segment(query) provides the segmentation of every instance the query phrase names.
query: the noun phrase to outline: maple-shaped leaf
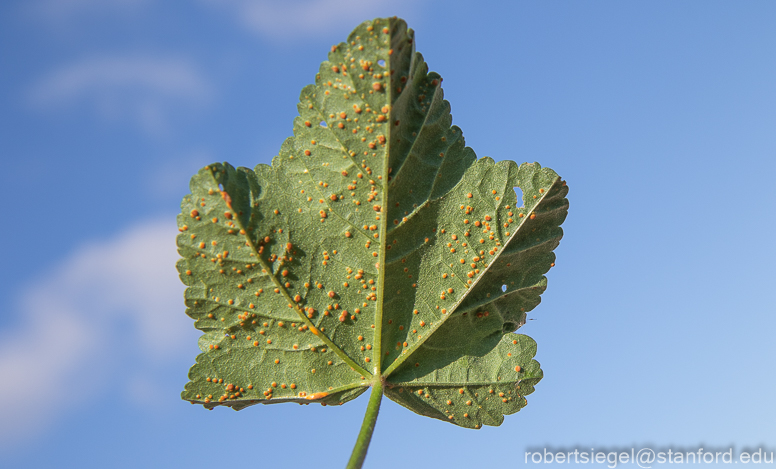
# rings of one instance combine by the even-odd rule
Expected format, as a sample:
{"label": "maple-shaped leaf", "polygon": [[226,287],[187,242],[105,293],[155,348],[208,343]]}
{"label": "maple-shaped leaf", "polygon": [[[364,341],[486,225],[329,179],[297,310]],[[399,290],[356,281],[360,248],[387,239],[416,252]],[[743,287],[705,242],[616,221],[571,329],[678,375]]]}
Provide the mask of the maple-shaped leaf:
{"label": "maple-shaped leaf", "polygon": [[449,103],[442,98],[441,79],[414,50],[413,33],[401,19],[369,20],[355,29],[346,42],[332,47],[313,84],[302,89],[293,135],[285,141],[271,165],[235,169],[227,163],[209,165],[195,175],[179,216],[178,269],[186,288],[187,313],[204,333],[198,342],[202,351],[191,371],[182,398],[209,408],[222,404],[238,410],[250,405],[284,402],[343,404],[375,385],[390,398],[417,413],[471,428],[501,424],[504,415],[519,411],[542,376],[533,339],[513,333],[540,301],[568,209],[567,187],[554,171],[536,164],[477,158],[452,122]]}

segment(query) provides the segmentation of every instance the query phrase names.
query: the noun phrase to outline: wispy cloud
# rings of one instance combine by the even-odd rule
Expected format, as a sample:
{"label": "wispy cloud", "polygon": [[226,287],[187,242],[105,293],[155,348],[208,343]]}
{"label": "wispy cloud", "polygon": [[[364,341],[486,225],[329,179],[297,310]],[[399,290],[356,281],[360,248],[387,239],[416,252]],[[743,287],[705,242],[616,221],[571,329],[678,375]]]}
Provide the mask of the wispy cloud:
{"label": "wispy cloud", "polygon": [[154,368],[179,358],[186,340],[192,338],[190,322],[183,312],[182,286],[174,266],[177,259],[174,237],[177,233],[173,222],[150,222],[136,227],[108,241],[86,245],[23,289],[19,299],[20,323],[16,328],[0,332],[0,365],[4,378],[0,382],[0,446],[11,445],[35,436],[62,415],[83,405],[86,399],[107,388],[136,390],[131,380],[114,371],[124,365],[122,358],[130,355],[134,366],[152,372]]}
{"label": "wispy cloud", "polygon": [[124,57],[94,57],[81,60],[52,71],[33,85],[28,94],[30,103],[38,109],[52,109],[83,102],[90,104],[103,118],[114,119],[129,118],[136,121],[147,131],[157,133],[164,130],[169,115],[177,108],[188,109],[206,104],[212,96],[212,89],[202,73],[191,63],[181,58],[171,57],[128,56]]}
{"label": "wispy cloud", "polygon": [[273,0],[202,0],[208,3],[223,8],[228,8],[245,27],[267,37],[286,39],[312,37],[331,30],[332,25],[346,25],[351,26],[374,17],[384,15],[394,15],[398,8],[414,3],[406,0],[396,0],[388,4],[382,2],[358,0],[301,0],[280,2]]}

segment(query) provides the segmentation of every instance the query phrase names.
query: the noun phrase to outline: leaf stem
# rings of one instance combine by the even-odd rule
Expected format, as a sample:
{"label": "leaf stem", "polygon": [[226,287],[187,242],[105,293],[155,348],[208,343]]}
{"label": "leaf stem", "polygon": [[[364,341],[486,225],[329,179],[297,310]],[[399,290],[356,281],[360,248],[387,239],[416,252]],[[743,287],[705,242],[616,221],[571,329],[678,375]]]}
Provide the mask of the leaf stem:
{"label": "leaf stem", "polygon": [[378,377],[374,382],[373,387],[362,425],[350,459],[345,469],[361,469],[366,456],[375,426],[383,394],[383,385],[382,380]]}

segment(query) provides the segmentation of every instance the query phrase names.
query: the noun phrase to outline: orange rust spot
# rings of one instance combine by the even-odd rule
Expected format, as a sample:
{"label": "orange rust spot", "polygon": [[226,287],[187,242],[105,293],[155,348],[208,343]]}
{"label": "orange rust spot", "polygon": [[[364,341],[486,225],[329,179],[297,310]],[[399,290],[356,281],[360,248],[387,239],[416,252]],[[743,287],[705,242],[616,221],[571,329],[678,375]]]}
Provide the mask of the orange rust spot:
{"label": "orange rust spot", "polygon": [[314,393],[310,395],[305,397],[305,399],[310,400],[314,400],[321,399],[327,396],[328,396],[328,392],[317,392],[319,393]]}

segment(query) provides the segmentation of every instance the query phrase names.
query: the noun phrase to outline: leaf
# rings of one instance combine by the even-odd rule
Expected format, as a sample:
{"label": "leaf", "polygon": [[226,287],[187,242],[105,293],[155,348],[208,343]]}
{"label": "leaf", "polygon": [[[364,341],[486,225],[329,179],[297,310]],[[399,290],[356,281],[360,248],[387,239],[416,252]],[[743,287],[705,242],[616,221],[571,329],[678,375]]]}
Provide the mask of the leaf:
{"label": "leaf", "polygon": [[[357,397],[377,380],[384,380],[387,396],[415,412],[471,428],[501,424],[504,415],[517,412],[542,376],[532,338],[512,333],[525,323],[526,313],[539,304],[568,208],[566,184],[552,170],[533,164],[477,158],[452,122],[449,103],[443,99],[440,76],[430,71],[414,47],[413,33],[401,19],[365,21],[343,43],[332,47],[313,84],[302,89],[294,130],[270,165],[236,169],[226,163],[209,165],[194,176],[179,217],[178,268],[186,288],[187,313],[204,333],[199,342],[201,350],[181,397],[209,408],[222,404],[239,410],[252,404],[286,402],[341,404]],[[522,204],[514,188],[522,190]]]}

